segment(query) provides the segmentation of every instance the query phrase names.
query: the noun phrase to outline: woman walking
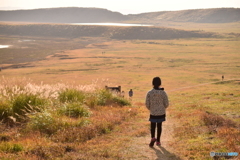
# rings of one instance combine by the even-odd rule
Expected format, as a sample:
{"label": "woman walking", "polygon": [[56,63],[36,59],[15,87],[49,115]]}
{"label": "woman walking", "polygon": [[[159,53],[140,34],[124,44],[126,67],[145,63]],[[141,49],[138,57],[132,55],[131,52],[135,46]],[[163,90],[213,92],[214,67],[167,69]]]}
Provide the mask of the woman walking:
{"label": "woman walking", "polygon": [[[151,140],[149,146],[152,147],[156,141],[156,145],[161,146],[160,139],[162,131],[162,122],[165,121],[166,113],[166,109],[169,105],[168,97],[165,91],[164,92],[164,88],[160,88],[161,84],[161,80],[159,77],[155,77],[152,81],[153,89],[148,92],[146,97],[146,101],[145,104],[147,108],[150,112],[150,116],[149,120],[151,125]],[[157,126],[157,138],[155,138],[155,132]]]}

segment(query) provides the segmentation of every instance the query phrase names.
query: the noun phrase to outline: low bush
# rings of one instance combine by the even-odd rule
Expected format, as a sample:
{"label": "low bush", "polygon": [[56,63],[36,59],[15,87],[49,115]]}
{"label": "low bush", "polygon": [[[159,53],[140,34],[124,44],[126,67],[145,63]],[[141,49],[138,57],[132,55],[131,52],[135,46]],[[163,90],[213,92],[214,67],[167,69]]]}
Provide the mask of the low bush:
{"label": "low bush", "polygon": [[29,114],[28,115],[29,120],[28,118],[27,128],[28,130],[32,130],[36,131],[37,130],[43,133],[45,133],[49,135],[54,134],[57,130],[61,128],[62,125],[61,122],[58,122],[51,113],[47,111],[42,111],[44,112],[37,112]]}
{"label": "low bush", "polygon": [[97,98],[96,96],[97,100],[97,105],[103,106],[107,104],[107,103],[113,96],[111,92],[107,90],[103,89],[102,90],[98,90],[97,93]]}
{"label": "low bush", "polygon": [[122,97],[113,97],[113,102],[116,103],[121,106],[128,106],[132,104],[126,99]]}
{"label": "low bush", "polygon": [[23,146],[22,145],[9,142],[1,142],[0,145],[0,151],[8,153],[14,153],[19,152],[23,150]]}
{"label": "low bush", "polygon": [[60,102],[64,103],[67,102],[79,102],[83,103],[85,98],[86,97],[84,92],[74,89],[68,89],[64,90],[60,92],[59,93],[59,98]]}
{"label": "low bush", "polygon": [[96,93],[88,93],[86,97],[85,104],[91,108],[95,108],[93,107],[97,106],[98,102],[98,98],[96,97],[98,97]]}
{"label": "low bush", "polygon": [[118,94],[114,94],[108,90],[102,89],[104,90],[99,90],[97,93],[97,105],[103,106],[106,105],[115,105],[117,104],[119,106],[124,106],[131,105],[131,103],[126,99],[117,95]]}
{"label": "low bush", "polygon": [[74,102],[76,103],[71,103],[63,105],[60,109],[59,112],[60,114],[75,118],[84,117],[89,117],[91,113],[89,109],[86,105],[81,105],[83,104],[79,103]]}
{"label": "low bush", "polygon": [[212,126],[217,127],[221,127],[225,126],[230,127],[236,127],[236,123],[233,121],[229,119],[223,118],[222,116],[208,112],[203,113],[201,114],[201,118],[205,125],[209,127]]}
{"label": "low bush", "polygon": [[24,120],[26,113],[29,113],[33,111],[40,111],[44,106],[45,103],[46,105],[46,100],[44,99],[39,98],[37,95],[27,94],[21,94],[17,96],[13,99],[12,106],[13,116],[17,118],[18,121]]}
{"label": "low bush", "polygon": [[10,116],[12,116],[12,109],[11,104],[5,101],[1,100],[0,101],[0,121],[5,122],[7,122],[8,121]]}

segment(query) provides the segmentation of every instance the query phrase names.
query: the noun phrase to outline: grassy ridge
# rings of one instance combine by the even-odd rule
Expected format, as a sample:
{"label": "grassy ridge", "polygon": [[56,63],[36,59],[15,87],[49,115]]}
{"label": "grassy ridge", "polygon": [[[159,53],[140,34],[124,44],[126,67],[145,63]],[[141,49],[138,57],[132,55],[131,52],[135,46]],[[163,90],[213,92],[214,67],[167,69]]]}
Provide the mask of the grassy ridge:
{"label": "grassy ridge", "polygon": [[103,26],[88,26],[74,25],[52,24],[21,24],[17,25],[5,24],[0,24],[0,34],[3,35],[33,36],[42,37],[55,37],[68,38],[91,37],[102,37],[116,39],[166,39],[185,38],[196,37],[201,38],[208,37],[212,37],[217,36],[213,33],[198,31],[189,31],[173,29],[166,28],[160,27],[125,27]]}

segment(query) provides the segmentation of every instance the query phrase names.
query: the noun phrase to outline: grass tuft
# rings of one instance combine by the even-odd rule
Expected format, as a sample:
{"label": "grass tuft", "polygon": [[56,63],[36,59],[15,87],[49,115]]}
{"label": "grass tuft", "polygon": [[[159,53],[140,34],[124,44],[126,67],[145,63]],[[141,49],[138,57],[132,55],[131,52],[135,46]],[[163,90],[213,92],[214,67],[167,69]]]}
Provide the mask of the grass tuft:
{"label": "grass tuft", "polygon": [[0,121],[4,122],[5,123],[6,123],[10,120],[9,117],[12,116],[12,108],[9,102],[2,100],[0,100]]}
{"label": "grass tuft", "polygon": [[46,111],[40,112],[36,112],[29,114],[28,113],[28,118],[27,129],[31,131],[36,130],[41,131],[39,132],[45,133],[51,135],[56,132],[59,128],[60,127],[59,123],[61,123],[57,121],[51,113],[45,110]]}
{"label": "grass tuft", "polygon": [[79,102],[83,103],[84,99],[85,99],[85,95],[84,92],[76,90],[77,89],[67,89],[65,90],[60,92],[59,94],[59,98],[60,102],[64,103],[67,102]]}
{"label": "grass tuft", "polygon": [[75,118],[85,117],[89,117],[91,114],[91,112],[87,106],[80,103],[75,103],[77,102],[73,103],[63,104],[64,105],[60,108],[59,112],[60,114]]}
{"label": "grass tuft", "polygon": [[44,99],[39,98],[37,95],[27,94],[21,94],[14,98],[12,106],[13,116],[14,116],[20,121],[24,119],[26,114],[35,111],[40,111],[42,107],[46,104],[46,100]]}
{"label": "grass tuft", "polygon": [[17,144],[10,142],[1,142],[0,145],[0,151],[8,153],[16,153],[22,151],[23,151],[23,146],[21,144]]}
{"label": "grass tuft", "polygon": [[236,122],[233,121],[229,119],[223,118],[223,117],[216,114],[210,113],[211,112],[206,112],[201,114],[201,118],[205,125],[209,127],[214,126],[215,128],[220,127],[226,126],[227,127],[236,127]]}

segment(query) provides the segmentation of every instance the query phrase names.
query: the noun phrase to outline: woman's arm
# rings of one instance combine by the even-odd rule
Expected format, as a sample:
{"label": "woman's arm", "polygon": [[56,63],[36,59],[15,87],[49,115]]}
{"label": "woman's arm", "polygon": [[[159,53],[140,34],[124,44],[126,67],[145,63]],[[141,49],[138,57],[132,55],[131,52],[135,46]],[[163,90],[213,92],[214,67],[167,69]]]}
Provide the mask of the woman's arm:
{"label": "woman's arm", "polygon": [[164,94],[163,99],[163,103],[165,108],[167,108],[169,106],[169,102],[168,97],[165,91],[164,93],[163,96]]}
{"label": "woman's arm", "polygon": [[148,92],[146,98],[145,103],[145,105],[149,111],[150,109],[150,96]]}

